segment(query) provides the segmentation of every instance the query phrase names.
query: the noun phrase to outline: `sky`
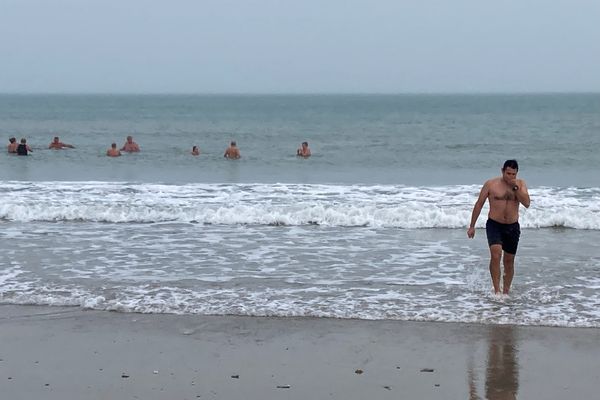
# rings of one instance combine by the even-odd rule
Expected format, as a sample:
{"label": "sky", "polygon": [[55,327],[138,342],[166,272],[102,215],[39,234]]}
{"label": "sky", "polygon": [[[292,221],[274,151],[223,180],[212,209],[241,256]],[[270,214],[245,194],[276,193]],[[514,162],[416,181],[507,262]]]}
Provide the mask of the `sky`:
{"label": "sky", "polygon": [[467,93],[600,92],[600,1],[594,0],[189,0],[0,0],[0,93],[412,93]]}

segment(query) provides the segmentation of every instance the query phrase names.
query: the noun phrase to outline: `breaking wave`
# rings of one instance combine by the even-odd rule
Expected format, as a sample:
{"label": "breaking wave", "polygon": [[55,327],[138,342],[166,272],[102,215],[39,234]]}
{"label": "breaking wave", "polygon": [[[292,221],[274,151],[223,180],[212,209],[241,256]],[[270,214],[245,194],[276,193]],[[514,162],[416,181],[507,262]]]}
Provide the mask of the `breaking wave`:
{"label": "breaking wave", "polygon": [[[480,187],[475,185],[463,185],[424,187],[396,185],[319,185],[297,184],[188,184],[182,185],[131,183],[80,182],[5,182],[0,185],[0,220],[31,222],[36,221],[126,223],[151,223],[170,222],[233,225],[277,225],[295,226],[302,225],[386,227],[413,229],[440,228],[463,228],[467,225]],[[521,210],[521,227],[526,228],[562,228],[600,230],[600,188],[583,188],[537,187],[529,189],[532,199],[531,208]],[[486,218],[480,217],[478,223],[483,226]],[[484,208],[482,216],[488,211]]]}

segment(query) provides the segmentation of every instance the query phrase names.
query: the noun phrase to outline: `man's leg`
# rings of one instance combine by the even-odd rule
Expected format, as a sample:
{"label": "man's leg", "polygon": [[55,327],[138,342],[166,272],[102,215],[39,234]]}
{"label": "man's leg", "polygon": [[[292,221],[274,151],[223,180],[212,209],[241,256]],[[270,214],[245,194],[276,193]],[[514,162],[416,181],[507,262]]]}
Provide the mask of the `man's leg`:
{"label": "man's leg", "polygon": [[504,295],[509,293],[514,274],[514,266],[515,254],[511,254],[504,251],[503,260],[504,267],[503,286],[503,291]]}
{"label": "man's leg", "polygon": [[[501,274],[500,267],[500,261],[502,254],[502,244],[494,244],[490,246],[490,263],[489,268],[494,289],[494,291],[497,295],[500,291],[500,278]],[[513,258],[514,261],[514,255]]]}

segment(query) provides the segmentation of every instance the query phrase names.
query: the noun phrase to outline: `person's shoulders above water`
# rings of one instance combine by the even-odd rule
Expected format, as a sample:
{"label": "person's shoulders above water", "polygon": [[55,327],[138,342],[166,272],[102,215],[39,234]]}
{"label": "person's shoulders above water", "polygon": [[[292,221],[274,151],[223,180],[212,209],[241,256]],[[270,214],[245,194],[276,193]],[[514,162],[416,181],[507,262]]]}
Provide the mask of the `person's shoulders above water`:
{"label": "person's shoulders above water", "polygon": [[132,144],[126,143],[121,149],[122,151],[131,152],[139,152],[140,150],[140,149],[138,145],[134,143]]}
{"label": "person's shoulders above water", "polygon": [[10,139],[9,137],[9,144],[7,145],[7,149],[8,153],[17,153],[17,148],[19,144],[17,142],[15,137],[11,137]]}
{"label": "person's shoulders above water", "polygon": [[303,157],[306,158],[311,156],[311,151],[309,147],[308,146],[308,142],[304,141],[306,142],[302,142],[300,146],[297,150],[297,156]]}
{"label": "person's shoulders above water", "polygon": [[29,152],[30,153],[33,152],[31,148],[27,143],[26,139],[22,138],[19,145],[17,147],[16,154],[20,156],[27,156]]}
{"label": "person's shoulders above water", "polygon": [[241,158],[241,154],[240,154],[239,150],[235,149],[227,149],[224,155],[225,158],[232,159],[237,159]]}
{"label": "person's shoulders above water", "polygon": [[121,156],[121,152],[120,151],[117,147],[116,143],[112,143],[110,148],[107,150],[106,155],[110,157],[116,157]]}
{"label": "person's shoulders above water", "polygon": [[130,134],[128,137],[127,135],[126,141],[125,143],[121,149],[122,151],[131,152],[139,152],[140,150],[139,146],[134,140],[133,142],[133,138]]}
{"label": "person's shoulders above water", "polygon": [[70,148],[74,148],[74,146],[73,145],[61,142],[58,136],[56,136],[52,139],[54,140],[49,144],[48,148],[51,149],[57,149]]}
{"label": "person's shoulders above water", "polygon": [[224,157],[230,159],[239,159],[241,156],[239,149],[237,145],[236,141],[231,141],[229,147],[225,150]]}
{"label": "person's shoulders above water", "polygon": [[50,149],[54,149],[58,150],[67,148],[74,149],[75,147],[73,145],[61,143],[55,144],[57,143],[51,143],[48,148]]}

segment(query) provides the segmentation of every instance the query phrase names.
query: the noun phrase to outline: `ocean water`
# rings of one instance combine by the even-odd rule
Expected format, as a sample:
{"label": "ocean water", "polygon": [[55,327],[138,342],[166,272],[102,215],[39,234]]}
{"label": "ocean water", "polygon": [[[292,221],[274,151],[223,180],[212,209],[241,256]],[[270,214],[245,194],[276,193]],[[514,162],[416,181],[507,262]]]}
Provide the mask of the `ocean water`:
{"label": "ocean water", "polygon": [[[0,130],[5,136],[26,137],[34,152],[28,158],[5,154],[0,159],[0,303],[64,305],[127,312],[293,316],[600,327],[600,94],[547,95],[362,95],[218,96],[0,95]],[[519,176],[527,181],[532,201],[530,209],[521,209],[522,235],[511,296],[493,296],[488,269],[488,251],[483,228],[472,241],[465,236],[472,208],[484,180],[499,175],[502,163],[510,157],[520,160]],[[143,151],[115,159],[104,156],[112,141],[122,145],[127,135],[133,135]],[[243,159],[233,161],[222,158],[229,140],[237,140]],[[46,149],[54,135],[77,148],[58,151]],[[314,155],[307,159],[295,158],[295,149],[306,139]],[[189,155],[193,144],[202,149],[199,158]],[[484,227],[487,204],[477,224]]]}

